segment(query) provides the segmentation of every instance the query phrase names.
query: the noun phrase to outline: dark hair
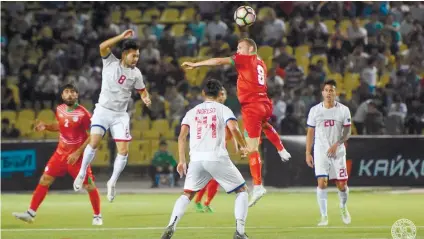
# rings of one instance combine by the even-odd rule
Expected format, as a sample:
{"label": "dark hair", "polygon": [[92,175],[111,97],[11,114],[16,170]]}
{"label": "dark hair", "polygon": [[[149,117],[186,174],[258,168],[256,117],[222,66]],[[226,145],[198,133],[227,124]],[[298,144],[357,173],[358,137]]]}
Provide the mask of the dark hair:
{"label": "dark hair", "polygon": [[133,50],[139,50],[139,46],[137,42],[133,39],[127,39],[122,42],[122,48],[121,53],[128,50],[132,49]]}
{"label": "dark hair", "polygon": [[218,97],[219,93],[222,89],[223,88],[222,84],[218,80],[212,79],[210,81],[209,79],[205,85],[204,84],[203,90],[206,96],[213,97],[215,98]]}
{"label": "dark hair", "polygon": [[330,80],[326,80],[323,84],[323,88],[322,86],[323,90],[326,85],[330,85],[336,87],[337,87],[336,81],[331,79],[328,79]]}
{"label": "dark hair", "polygon": [[9,126],[10,122],[8,118],[3,118],[2,120],[2,124],[8,124]]}
{"label": "dark hair", "polygon": [[75,85],[71,83],[68,83],[66,84],[61,87],[60,94],[62,94],[66,89],[73,90],[78,93],[78,90],[76,86]]}
{"label": "dark hair", "polygon": [[159,147],[160,146],[167,146],[168,145],[166,141],[160,141]]}

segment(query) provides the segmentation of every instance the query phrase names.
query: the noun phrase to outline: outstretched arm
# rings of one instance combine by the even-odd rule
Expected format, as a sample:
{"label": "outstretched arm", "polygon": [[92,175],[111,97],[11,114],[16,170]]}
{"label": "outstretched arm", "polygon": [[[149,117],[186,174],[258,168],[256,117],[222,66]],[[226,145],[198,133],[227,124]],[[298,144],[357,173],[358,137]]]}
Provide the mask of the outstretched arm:
{"label": "outstretched arm", "polygon": [[111,51],[111,48],[117,44],[119,42],[125,39],[132,37],[134,34],[133,30],[126,30],[121,34],[107,40],[103,42],[99,45],[101,58],[102,57],[105,57],[109,55]]}
{"label": "outstretched arm", "polygon": [[232,60],[230,57],[227,57],[223,58],[213,58],[198,62],[195,63],[191,62],[185,62],[180,66],[185,67],[188,69],[193,69],[202,66],[212,66],[223,65],[227,65],[232,64]]}

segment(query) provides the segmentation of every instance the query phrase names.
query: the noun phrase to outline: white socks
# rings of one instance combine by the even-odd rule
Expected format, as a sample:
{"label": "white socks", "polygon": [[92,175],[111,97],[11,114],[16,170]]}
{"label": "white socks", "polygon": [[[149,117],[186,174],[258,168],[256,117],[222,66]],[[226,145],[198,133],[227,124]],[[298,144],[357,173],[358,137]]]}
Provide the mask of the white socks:
{"label": "white socks", "polygon": [[327,217],[327,200],[328,196],[327,193],[327,189],[320,189],[318,186],[317,189],[317,199],[319,206],[321,214],[321,216],[323,216]]}
{"label": "white socks", "polygon": [[248,211],[248,193],[246,192],[241,192],[236,194],[235,207],[235,212],[234,210],[236,221],[236,230],[237,230],[239,234],[243,235],[245,232],[245,222],[247,217]]}
{"label": "white socks", "polygon": [[345,187],[346,190],[344,192],[339,190],[338,193],[338,194],[340,201],[340,208],[345,208],[346,204],[348,198],[349,190],[348,186]]}
{"label": "white socks", "polygon": [[85,177],[87,169],[89,165],[90,165],[93,160],[95,156],[95,154],[97,150],[92,148],[89,144],[88,144],[85,149],[84,152],[81,167],[79,173],[80,175],[84,175]]}
{"label": "white socks", "polygon": [[188,197],[184,195],[181,195],[177,200],[175,203],[173,210],[168,226],[174,224],[174,231],[175,229],[177,224],[184,214],[188,205],[189,205],[190,201]]}
{"label": "white socks", "polygon": [[124,169],[127,163],[128,154],[125,156],[118,154],[117,155],[114,162],[113,172],[111,177],[108,183],[112,183],[110,184],[115,185],[120,175],[120,174]]}

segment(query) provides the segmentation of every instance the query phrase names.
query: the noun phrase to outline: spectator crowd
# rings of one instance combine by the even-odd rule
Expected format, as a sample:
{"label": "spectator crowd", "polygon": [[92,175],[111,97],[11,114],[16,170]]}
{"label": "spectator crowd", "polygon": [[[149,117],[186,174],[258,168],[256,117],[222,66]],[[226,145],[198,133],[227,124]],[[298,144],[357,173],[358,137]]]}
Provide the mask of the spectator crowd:
{"label": "spectator crowd", "polygon": [[[250,37],[256,41],[260,50],[271,46],[272,51],[265,54],[268,67],[268,89],[274,105],[272,122],[281,134],[304,134],[306,117],[311,106],[321,101],[320,84],[327,79],[335,79],[339,85],[339,101],[350,108],[356,134],[422,134],[424,127],[424,5],[420,2],[256,2],[249,4],[257,11],[258,17],[256,23],[247,29],[239,29],[233,22],[233,11],[242,3],[228,2],[195,2],[191,3],[137,2],[120,3],[104,2],[6,2],[2,4],[1,39],[1,51],[2,111],[10,110],[54,108],[57,103],[59,86],[68,82],[74,82],[79,89],[80,101],[91,110],[100,93],[102,64],[97,47],[103,41],[127,29],[133,29],[141,47],[139,66],[152,97],[152,109],[134,110],[139,97],[134,91],[133,104],[128,108],[134,118],[166,119],[170,122],[180,121],[186,111],[201,102],[201,84],[194,85],[188,80],[189,74],[180,67],[180,59],[188,57],[227,57],[235,52],[239,38]],[[201,80],[212,78],[223,81],[228,91],[228,100],[224,103],[240,115],[240,105],[236,96],[237,73],[231,65],[209,68]],[[187,19],[164,20],[164,12],[170,8],[189,13]],[[20,136],[11,122],[2,120],[2,135]],[[127,12],[144,12],[141,22],[134,21],[133,15]],[[153,8],[159,13],[143,18]],[[119,56],[119,46],[112,50]],[[182,23],[185,27],[179,30],[176,26]]]}

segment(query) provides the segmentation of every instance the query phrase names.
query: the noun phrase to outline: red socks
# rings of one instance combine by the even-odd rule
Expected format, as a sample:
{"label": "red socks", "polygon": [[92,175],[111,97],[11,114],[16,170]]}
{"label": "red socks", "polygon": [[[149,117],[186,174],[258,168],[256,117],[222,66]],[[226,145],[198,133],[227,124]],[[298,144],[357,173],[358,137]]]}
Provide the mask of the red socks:
{"label": "red socks", "polygon": [[250,170],[253,181],[253,185],[261,185],[262,183],[261,166],[261,160],[260,155],[258,151],[255,151],[249,155],[249,162]]}
{"label": "red socks", "polygon": [[94,214],[95,215],[99,215],[100,213],[100,198],[99,193],[97,188],[96,187],[93,191],[89,192],[89,196],[92,206]]}
{"label": "red socks", "polygon": [[217,181],[213,179],[208,183],[207,187],[206,185],[207,191],[207,198],[204,204],[205,206],[209,206],[211,201],[212,201],[218,190],[219,185]]}
{"label": "red socks", "polygon": [[30,209],[36,212],[38,208],[43,201],[48,192],[49,188],[49,186],[45,186],[38,184],[33,194],[30,206]]}
{"label": "red socks", "polygon": [[207,188],[207,186],[204,187],[204,188],[197,192],[196,199],[195,198],[195,203],[200,203],[205,192],[206,192]]}
{"label": "red socks", "polygon": [[284,149],[284,147],[280,139],[280,137],[279,135],[273,127],[272,125],[267,122],[263,124],[263,131],[266,136],[270,141],[277,149],[277,151],[280,151]]}

